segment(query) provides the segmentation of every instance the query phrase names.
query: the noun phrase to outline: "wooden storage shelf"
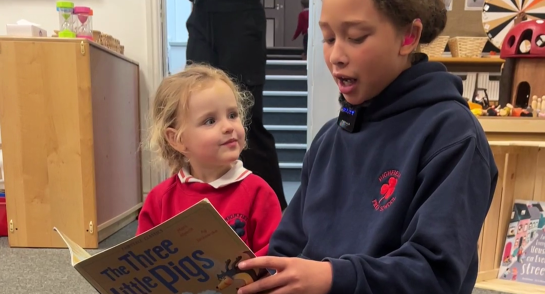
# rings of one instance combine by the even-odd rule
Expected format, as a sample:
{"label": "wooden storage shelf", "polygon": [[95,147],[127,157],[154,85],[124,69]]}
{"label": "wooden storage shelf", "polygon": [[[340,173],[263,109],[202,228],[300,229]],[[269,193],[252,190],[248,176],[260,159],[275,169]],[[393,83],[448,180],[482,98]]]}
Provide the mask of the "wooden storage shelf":
{"label": "wooden storage shelf", "polygon": [[141,161],[140,155],[139,64],[95,43],[80,39],[0,37],[0,125],[4,126],[2,136],[8,222],[10,229],[8,234],[10,247],[33,247],[66,248],[65,244],[53,230],[55,225],[84,248],[98,248],[98,243],[135,219],[142,204]]}
{"label": "wooden storage shelf", "polygon": [[545,141],[545,119],[541,118],[521,117],[479,117],[479,120],[486,134],[489,141]]}
{"label": "wooden storage shelf", "polygon": [[481,231],[479,242],[479,274],[475,287],[480,289],[498,291],[502,293],[515,293],[524,294],[545,293],[545,286],[522,283],[497,279],[501,257],[503,253],[504,246],[509,221],[515,199],[545,201],[545,119],[514,117],[510,118],[498,117],[483,117],[479,119],[487,136],[494,155],[499,172],[498,183],[492,204]]}
{"label": "wooden storage shelf", "polygon": [[430,57],[431,62],[432,61],[444,63],[449,63],[482,64],[503,64],[504,60],[498,57],[483,57],[479,58],[461,57]]}
{"label": "wooden storage shelf", "polygon": [[476,283],[475,287],[479,289],[493,291],[498,292],[502,294],[506,293],[521,294],[541,294],[545,293],[545,286],[534,285],[525,283],[516,282],[505,280],[493,279],[495,280],[490,280]]}
{"label": "wooden storage shelf", "polygon": [[443,63],[447,68],[449,72],[491,72],[495,73],[497,72],[501,72],[501,67],[505,61],[497,57],[468,58],[458,57],[431,57],[430,60],[431,61]]}

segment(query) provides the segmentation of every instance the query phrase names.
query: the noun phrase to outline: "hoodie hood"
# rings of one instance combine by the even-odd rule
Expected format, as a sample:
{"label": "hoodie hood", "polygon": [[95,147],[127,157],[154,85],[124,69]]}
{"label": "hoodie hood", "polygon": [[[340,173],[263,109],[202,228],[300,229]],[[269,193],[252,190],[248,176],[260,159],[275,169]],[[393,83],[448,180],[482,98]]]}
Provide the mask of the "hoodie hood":
{"label": "hoodie hood", "polygon": [[[416,62],[408,69],[403,72],[388,86],[377,96],[363,104],[363,121],[378,121],[393,116],[411,109],[417,108],[446,101],[455,101],[469,108],[467,101],[462,96],[463,90],[463,86],[461,78],[448,72],[446,68],[443,64],[436,62],[429,62],[426,54],[418,54]],[[339,100],[345,100],[342,96]]]}

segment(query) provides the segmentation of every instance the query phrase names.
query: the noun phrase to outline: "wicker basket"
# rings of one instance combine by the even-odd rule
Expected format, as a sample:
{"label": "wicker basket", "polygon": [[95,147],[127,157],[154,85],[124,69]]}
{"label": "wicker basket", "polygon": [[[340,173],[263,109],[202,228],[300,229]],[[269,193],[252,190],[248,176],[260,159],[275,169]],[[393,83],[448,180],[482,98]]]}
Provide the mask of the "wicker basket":
{"label": "wicker basket", "polygon": [[487,37],[454,37],[449,39],[448,43],[450,51],[451,51],[452,57],[482,57],[482,52],[486,43],[488,39]]}
{"label": "wicker basket", "polygon": [[98,43],[100,41],[101,33],[100,31],[94,30],[92,32],[93,36],[93,40]]}
{"label": "wicker basket", "polygon": [[424,53],[430,57],[438,57],[442,56],[445,50],[445,48],[449,40],[449,36],[439,36],[432,42],[428,44],[423,44],[419,45],[420,47],[419,52]]}

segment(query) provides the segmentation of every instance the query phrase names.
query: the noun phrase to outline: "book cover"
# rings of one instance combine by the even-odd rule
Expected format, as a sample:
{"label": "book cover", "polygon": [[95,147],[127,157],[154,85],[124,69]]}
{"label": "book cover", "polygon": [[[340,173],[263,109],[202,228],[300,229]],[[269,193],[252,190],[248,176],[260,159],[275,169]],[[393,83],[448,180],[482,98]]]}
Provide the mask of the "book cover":
{"label": "book cover", "polygon": [[207,199],[205,199],[160,225],[140,235],[92,256],[58,229],[55,228],[70,250],[72,266],[101,294],[166,294],[170,293],[191,294],[236,294],[237,289],[269,274],[266,270],[254,270],[240,271],[237,266],[240,261],[255,257],[254,254],[224,220]]}
{"label": "book cover", "polygon": [[516,200],[514,204],[512,212],[498,274],[499,279],[509,280],[539,285],[545,285],[545,202]]}

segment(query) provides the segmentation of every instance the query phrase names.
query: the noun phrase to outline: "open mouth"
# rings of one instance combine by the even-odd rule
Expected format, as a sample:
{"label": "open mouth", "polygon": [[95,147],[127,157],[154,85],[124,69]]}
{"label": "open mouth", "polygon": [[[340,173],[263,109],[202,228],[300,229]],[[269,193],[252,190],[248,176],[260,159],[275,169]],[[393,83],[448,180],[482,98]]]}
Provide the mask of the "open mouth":
{"label": "open mouth", "polygon": [[355,90],[357,83],[357,79],[337,74],[335,76],[339,89],[342,94],[348,94]]}
{"label": "open mouth", "polygon": [[349,86],[353,85],[356,81],[356,79],[350,78],[339,78],[340,83],[345,86]]}

